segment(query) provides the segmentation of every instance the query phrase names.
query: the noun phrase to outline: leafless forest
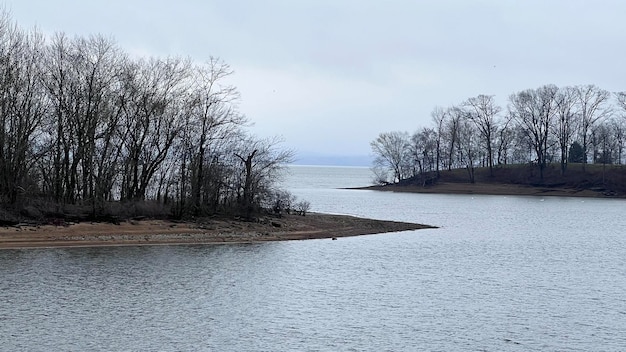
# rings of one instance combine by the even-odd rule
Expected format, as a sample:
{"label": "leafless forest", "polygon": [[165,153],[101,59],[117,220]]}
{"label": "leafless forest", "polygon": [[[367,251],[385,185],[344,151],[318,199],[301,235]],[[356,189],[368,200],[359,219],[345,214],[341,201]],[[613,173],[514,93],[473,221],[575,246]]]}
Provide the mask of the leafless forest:
{"label": "leafless forest", "polygon": [[94,217],[168,214],[179,216],[223,213],[249,216],[260,209],[293,200],[273,187],[282,164],[291,160],[292,153],[281,148],[279,139],[258,139],[246,131],[249,121],[238,109],[239,93],[227,80],[233,72],[227,64],[216,58],[209,58],[206,63],[198,64],[184,58],[133,57],[119,48],[114,40],[99,35],[69,38],[65,33],[57,33],[48,38],[38,31],[22,29],[4,12],[0,19],[0,118],[3,127],[0,131],[0,200],[6,221],[12,222],[20,214],[31,218],[63,216],[73,213]]}
{"label": "leafless forest", "polygon": [[421,128],[411,135],[401,131],[381,133],[371,144],[375,158],[376,181],[381,184],[396,182],[407,179],[419,179],[424,183],[435,182],[441,170],[467,169],[468,182],[474,182],[474,172],[477,167],[486,167],[493,176],[494,167],[513,164],[525,164],[537,171],[538,177],[542,181],[546,167],[558,165],[561,175],[566,175],[570,163],[582,164],[582,171],[588,163],[607,165],[622,164],[624,157],[623,152],[626,139],[626,92],[610,92],[593,85],[567,86],[544,85],[538,88],[525,90],[509,95],[506,110],[496,103],[494,96],[480,95],[446,108],[436,107],[431,114],[434,126]]}

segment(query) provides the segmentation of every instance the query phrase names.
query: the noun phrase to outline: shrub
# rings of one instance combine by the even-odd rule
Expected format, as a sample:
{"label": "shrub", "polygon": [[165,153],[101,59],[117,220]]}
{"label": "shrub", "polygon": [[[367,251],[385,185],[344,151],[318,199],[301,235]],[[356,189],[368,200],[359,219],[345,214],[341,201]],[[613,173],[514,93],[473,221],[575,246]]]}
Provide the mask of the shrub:
{"label": "shrub", "polygon": [[302,200],[295,205],[295,209],[298,214],[304,217],[309,210],[310,208],[310,202],[306,201],[307,200]]}

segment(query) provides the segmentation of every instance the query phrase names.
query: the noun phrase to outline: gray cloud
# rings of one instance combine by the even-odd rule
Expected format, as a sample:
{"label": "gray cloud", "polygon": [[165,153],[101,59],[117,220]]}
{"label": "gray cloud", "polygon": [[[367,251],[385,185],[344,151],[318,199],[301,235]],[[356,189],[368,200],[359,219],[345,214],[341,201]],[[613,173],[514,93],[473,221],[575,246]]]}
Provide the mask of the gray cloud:
{"label": "gray cloud", "polygon": [[495,94],[501,105],[512,92],[549,83],[568,85],[592,83],[611,91],[624,90],[625,74],[621,67],[625,48],[622,37],[626,27],[622,19],[626,6],[620,1],[515,1],[511,0],[455,1],[243,1],[127,1],[56,1],[14,0],[6,2],[15,20],[22,26],[38,25],[45,32],[61,31],[71,34],[99,33],[112,35],[127,51],[140,55],[182,55],[202,62],[210,56],[222,57],[237,72],[233,80],[242,92],[242,111],[257,123],[252,129],[260,135],[284,135],[288,145],[302,152],[316,151],[323,154],[368,154],[370,141],[380,132],[399,129],[411,131],[430,123],[430,113],[436,105],[447,106],[479,94]]}

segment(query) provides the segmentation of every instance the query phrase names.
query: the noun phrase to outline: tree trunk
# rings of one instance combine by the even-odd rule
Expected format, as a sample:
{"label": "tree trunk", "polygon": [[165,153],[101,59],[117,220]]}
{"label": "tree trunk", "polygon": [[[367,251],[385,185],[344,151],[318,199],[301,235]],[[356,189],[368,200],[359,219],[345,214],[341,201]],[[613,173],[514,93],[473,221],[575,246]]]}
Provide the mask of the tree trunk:
{"label": "tree trunk", "polygon": [[252,191],[252,182],[253,178],[252,169],[252,162],[257,150],[254,151],[245,158],[244,158],[238,154],[234,154],[245,164],[245,178],[243,192],[243,198],[242,207],[246,218],[249,219],[251,218],[253,210],[253,201],[254,195]]}

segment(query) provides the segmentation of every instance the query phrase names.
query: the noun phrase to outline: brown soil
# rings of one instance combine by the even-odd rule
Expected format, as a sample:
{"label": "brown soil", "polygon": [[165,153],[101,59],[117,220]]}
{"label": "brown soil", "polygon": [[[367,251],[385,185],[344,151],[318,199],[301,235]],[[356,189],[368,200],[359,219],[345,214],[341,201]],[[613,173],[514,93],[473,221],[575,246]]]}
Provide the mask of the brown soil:
{"label": "brown soil", "polygon": [[496,195],[522,195],[536,196],[601,197],[609,197],[605,193],[583,188],[583,190],[563,187],[543,187],[512,184],[488,184],[484,183],[480,184],[462,183],[437,183],[437,184],[424,187],[412,185],[408,186],[394,185],[365,187],[364,189],[397,192],[426,193],[441,194],[473,194]]}
{"label": "brown soil", "polygon": [[306,216],[287,215],[281,218],[268,218],[258,222],[249,222],[226,219],[210,219],[195,223],[188,222],[182,223],[159,220],[125,221],[118,225],[105,223],[80,223],[57,226],[52,225],[32,226],[26,225],[0,228],[0,248],[51,247],[131,245],[244,243],[272,241],[332,238],[423,229],[431,226],[409,223],[366,219],[348,216],[332,215],[311,213]]}

